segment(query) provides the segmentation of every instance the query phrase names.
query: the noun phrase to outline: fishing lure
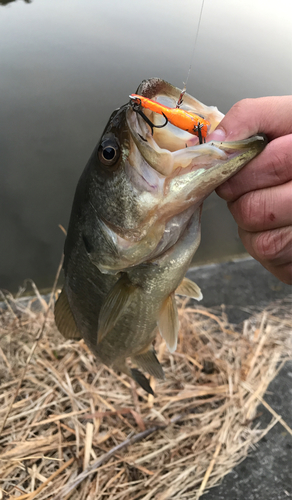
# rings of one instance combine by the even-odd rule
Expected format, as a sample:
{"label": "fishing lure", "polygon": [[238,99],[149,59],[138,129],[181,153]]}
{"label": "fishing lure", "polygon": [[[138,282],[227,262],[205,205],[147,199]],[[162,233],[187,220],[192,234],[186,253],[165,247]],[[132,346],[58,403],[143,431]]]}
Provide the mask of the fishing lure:
{"label": "fishing lure", "polygon": [[[210,122],[206,120],[202,117],[192,112],[180,109],[181,102],[179,102],[176,108],[171,108],[152,100],[136,94],[131,94],[130,97],[133,109],[141,115],[151,128],[153,135],[153,128],[161,128],[167,125],[168,122],[179,128],[197,136],[201,145],[204,142],[210,128]],[[148,109],[156,113],[163,115],[166,121],[161,125],[154,125],[144,113],[141,108]]]}

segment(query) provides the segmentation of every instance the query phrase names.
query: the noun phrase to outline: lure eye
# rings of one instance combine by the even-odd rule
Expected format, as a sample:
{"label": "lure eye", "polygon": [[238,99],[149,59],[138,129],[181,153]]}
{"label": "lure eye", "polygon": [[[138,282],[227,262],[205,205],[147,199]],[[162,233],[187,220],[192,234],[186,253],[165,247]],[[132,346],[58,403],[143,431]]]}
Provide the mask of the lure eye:
{"label": "lure eye", "polygon": [[119,146],[115,140],[111,139],[105,139],[101,144],[98,150],[98,155],[100,160],[104,165],[109,166],[114,166],[117,161],[120,155],[120,150]]}

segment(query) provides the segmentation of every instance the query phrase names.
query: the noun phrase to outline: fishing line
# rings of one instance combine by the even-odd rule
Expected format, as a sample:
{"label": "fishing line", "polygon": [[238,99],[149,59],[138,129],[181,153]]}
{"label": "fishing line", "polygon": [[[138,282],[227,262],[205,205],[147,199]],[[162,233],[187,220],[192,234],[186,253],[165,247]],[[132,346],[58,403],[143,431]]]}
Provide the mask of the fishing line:
{"label": "fishing line", "polygon": [[185,84],[186,87],[187,85],[191,70],[194,57],[197,43],[200,27],[204,5],[204,0],[202,0],[201,10],[200,13],[197,29],[196,36],[194,44],[193,52],[192,53],[191,60],[188,72],[187,77]]}
{"label": "fishing line", "polygon": [[187,85],[192,67],[192,65],[195,53],[197,42],[200,28],[202,16],[204,5],[204,0],[202,0],[202,3],[199,18],[196,32],[196,36],[192,53],[190,61],[190,63],[187,75],[186,82],[185,81],[184,86],[177,103],[176,107],[179,108],[183,101],[183,95],[184,95],[186,91]]}

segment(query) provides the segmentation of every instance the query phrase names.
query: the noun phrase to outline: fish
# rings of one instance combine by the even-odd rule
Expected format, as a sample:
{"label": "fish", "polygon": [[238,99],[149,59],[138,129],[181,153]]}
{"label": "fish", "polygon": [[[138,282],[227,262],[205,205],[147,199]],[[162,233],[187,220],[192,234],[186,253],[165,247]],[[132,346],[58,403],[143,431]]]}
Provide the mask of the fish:
{"label": "fish", "polygon": [[[200,242],[201,211],[204,199],[217,187],[238,171],[265,148],[266,140],[264,136],[258,135],[236,142],[208,142],[208,138],[224,116],[215,106],[206,106],[185,92],[180,109],[201,116],[208,124],[207,143],[200,144],[197,136],[164,120],[160,113],[144,108],[141,115],[133,105],[133,99],[114,111],[80,178],[75,193],[64,250],[64,285],[55,305],[55,323],[66,339],[83,339],[98,361],[133,378],[147,393],[154,394],[147,374],[161,380],[165,377],[163,369],[157,358],[153,344],[159,331],[171,353],[177,348],[179,325],[175,294],[201,300],[202,294],[198,285],[184,277]],[[181,94],[179,89],[159,78],[153,78],[142,81],[135,94],[174,109]]]}

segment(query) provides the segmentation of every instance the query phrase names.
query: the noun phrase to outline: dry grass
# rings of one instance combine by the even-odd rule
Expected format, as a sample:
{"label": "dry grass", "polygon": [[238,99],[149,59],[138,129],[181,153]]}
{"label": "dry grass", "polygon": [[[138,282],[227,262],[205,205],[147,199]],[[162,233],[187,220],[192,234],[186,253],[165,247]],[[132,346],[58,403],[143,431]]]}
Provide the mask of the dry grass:
{"label": "dry grass", "polygon": [[[96,362],[94,357],[83,342],[64,341],[54,325],[52,311],[40,297],[26,303],[10,298],[7,302],[8,308],[0,314],[0,373],[1,377],[0,408],[0,429],[2,424],[0,459],[0,499],[106,500],[143,500],[192,499],[199,498],[206,489],[213,486],[240,461],[246,456],[252,445],[262,438],[278,420],[291,432],[283,420],[270,407],[271,421],[267,429],[260,429],[257,424],[257,408],[269,384],[281,366],[291,355],[291,302],[285,301],[272,306],[245,321],[241,332],[229,324],[225,314],[190,306],[188,302],[182,302],[180,309],[181,332],[177,353],[168,354],[163,342],[158,339],[156,348],[166,374],[165,383],[151,382],[156,394],[154,398],[135,386],[129,379]],[[33,307],[36,302],[41,306],[38,311]],[[32,356],[36,338],[37,348]]]}

